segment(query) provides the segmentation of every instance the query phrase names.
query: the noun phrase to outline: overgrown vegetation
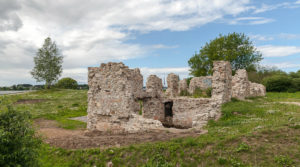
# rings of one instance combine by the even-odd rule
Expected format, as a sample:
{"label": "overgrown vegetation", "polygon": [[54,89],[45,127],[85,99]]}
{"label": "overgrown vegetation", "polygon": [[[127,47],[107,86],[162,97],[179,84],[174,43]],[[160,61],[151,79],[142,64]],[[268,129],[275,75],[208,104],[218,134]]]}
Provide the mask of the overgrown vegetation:
{"label": "overgrown vegetation", "polygon": [[[151,143],[147,143],[122,147],[118,148],[114,147],[102,150],[100,148],[80,150],[67,150],[59,148],[55,148],[45,144],[40,151],[40,161],[43,166],[70,166],[74,167],[89,166],[106,166],[108,162],[112,162],[114,167],[117,166],[298,166],[300,163],[300,107],[296,105],[278,103],[283,101],[290,102],[300,102],[300,92],[294,93],[268,93],[266,98],[252,98],[245,101],[234,100],[222,106],[222,112],[223,116],[217,121],[210,121],[206,127],[207,133],[194,138],[193,137],[174,139],[170,141]],[[76,90],[55,90],[51,91],[43,91],[20,95],[7,96],[8,103],[14,104],[18,99],[41,98],[49,100],[37,104],[18,104],[12,105],[16,108],[31,111],[35,118],[46,118],[45,113],[49,116],[58,117],[58,113],[64,108],[65,109],[64,117],[72,113],[81,106],[86,108],[86,91]],[[49,112],[53,110],[56,112]]]}
{"label": "overgrown vegetation", "polygon": [[195,98],[207,98],[211,97],[212,93],[212,88],[205,89],[205,90],[198,88],[196,88],[192,94],[190,93],[186,90],[182,90],[179,95],[180,96],[187,96]]}
{"label": "overgrown vegetation", "polygon": [[[7,110],[0,112],[0,166],[6,167],[15,166],[30,167],[39,166],[38,162],[39,154],[39,149],[41,145],[41,140],[35,134],[35,132],[31,125],[30,120],[30,114],[27,112],[19,112],[13,109],[9,106]],[[0,102],[1,106],[4,104]]]}

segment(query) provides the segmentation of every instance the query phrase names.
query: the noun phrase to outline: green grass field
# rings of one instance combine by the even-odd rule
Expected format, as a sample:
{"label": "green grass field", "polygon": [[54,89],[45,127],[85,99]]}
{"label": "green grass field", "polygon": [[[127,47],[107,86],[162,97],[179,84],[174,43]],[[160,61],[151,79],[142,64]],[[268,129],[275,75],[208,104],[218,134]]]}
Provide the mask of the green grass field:
{"label": "green grass field", "polygon": [[[40,154],[40,159],[42,166],[55,166],[59,167],[64,166],[80,167],[85,166],[106,166],[107,162],[112,162],[114,166],[139,166],[150,167],[155,166],[159,167],[176,166],[231,166],[235,167],[250,166],[280,166],[284,167],[293,166],[300,166],[300,106],[288,104],[283,104],[278,102],[300,102],[300,92],[296,93],[268,93],[266,98],[252,98],[247,101],[239,101],[235,100],[222,106],[222,116],[220,120],[216,121],[210,121],[205,128],[209,132],[194,138],[180,138],[165,142],[147,143],[103,150],[98,149],[76,150],[68,150],[57,148],[44,144]],[[59,123],[60,127],[68,129],[84,128],[85,124],[81,122],[66,119],[72,117],[86,115],[87,99],[87,92],[83,90],[50,90],[18,95],[0,96],[1,100],[8,104],[12,104],[16,110],[27,110],[32,113],[33,119],[40,118],[55,120]],[[21,99],[45,99],[43,102],[30,104],[17,104],[16,102]],[[5,110],[5,106],[2,104],[0,110]]]}

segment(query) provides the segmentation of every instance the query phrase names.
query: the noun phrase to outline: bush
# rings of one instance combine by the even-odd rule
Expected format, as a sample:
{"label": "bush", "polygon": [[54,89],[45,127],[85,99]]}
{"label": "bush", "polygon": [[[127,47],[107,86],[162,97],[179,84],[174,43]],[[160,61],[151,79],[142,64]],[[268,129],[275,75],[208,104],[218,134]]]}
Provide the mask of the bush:
{"label": "bush", "polygon": [[78,84],[77,81],[71,78],[63,78],[59,80],[56,85],[57,88],[68,89],[76,89],[78,88]]}
{"label": "bush", "polygon": [[180,91],[179,97],[180,96],[190,96],[190,94],[187,90],[184,90]]}
{"label": "bush", "polygon": [[212,95],[212,88],[207,88],[206,91],[206,95],[209,97],[213,96]]}
{"label": "bush", "polygon": [[292,81],[294,89],[296,89],[296,91],[300,91],[300,78],[293,78]]}
{"label": "bush", "polygon": [[31,115],[27,112],[19,112],[12,110],[9,106],[8,111],[4,111],[0,113],[0,166],[18,166],[27,167],[38,166],[38,159],[37,161],[39,148],[41,144],[41,140],[35,136],[35,132],[31,125],[29,120]]}
{"label": "bush", "polygon": [[266,86],[266,90],[272,92],[285,92],[292,88],[293,88],[292,79],[290,77],[282,75],[277,75],[273,76],[266,78],[263,80],[263,84]]}

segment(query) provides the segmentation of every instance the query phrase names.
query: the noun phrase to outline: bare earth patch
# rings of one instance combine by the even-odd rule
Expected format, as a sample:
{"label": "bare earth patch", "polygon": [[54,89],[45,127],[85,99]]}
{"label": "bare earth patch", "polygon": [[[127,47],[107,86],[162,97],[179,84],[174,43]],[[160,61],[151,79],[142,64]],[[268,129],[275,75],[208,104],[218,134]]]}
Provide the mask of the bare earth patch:
{"label": "bare earth patch", "polygon": [[280,102],[278,103],[287,104],[291,104],[300,106],[300,102]]}
{"label": "bare earth patch", "polygon": [[35,120],[35,124],[38,128],[38,132],[43,136],[45,142],[53,146],[59,147],[67,149],[78,149],[95,148],[99,148],[103,149],[111,147],[117,147],[148,142],[165,141],[170,140],[175,138],[188,137],[190,136],[193,137],[199,136],[201,134],[206,133],[206,131],[196,132],[192,130],[168,128],[152,130],[148,132],[144,133],[126,134],[108,134],[94,133],[88,132],[84,129],[78,130],[69,130],[63,129],[58,127],[56,121],[50,120],[39,119]]}
{"label": "bare earth patch", "polygon": [[14,104],[31,104],[38,103],[46,101],[46,99],[20,99]]}

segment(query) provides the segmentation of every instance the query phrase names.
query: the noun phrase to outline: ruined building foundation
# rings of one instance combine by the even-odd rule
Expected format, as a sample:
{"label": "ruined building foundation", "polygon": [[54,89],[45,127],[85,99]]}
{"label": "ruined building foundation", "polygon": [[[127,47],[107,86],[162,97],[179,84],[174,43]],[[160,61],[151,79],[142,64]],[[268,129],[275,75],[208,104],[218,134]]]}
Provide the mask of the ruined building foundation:
{"label": "ruined building foundation", "polygon": [[[146,89],[143,89],[143,77],[138,69],[130,69],[122,63],[111,63],[103,64],[99,67],[90,67],[88,70],[88,83],[89,87],[88,96],[88,116],[87,129],[91,131],[98,131],[116,133],[133,133],[140,132],[167,127],[184,128],[192,128],[199,129],[205,125],[208,120],[220,117],[220,110],[222,104],[230,101],[232,97],[243,99],[254,96],[265,96],[265,89],[263,85],[249,82],[246,71],[241,70],[237,71],[235,76],[232,77],[232,73],[230,63],[225,61],[215,61],[213,69],[213,76],[201,77],[194,77],[188,86],[186,78],[180,81],[178,75],[172,73],[168,75],[167,80],[168,87],[165,93],[163,90],[162,80],[155,75],[151,75],[147,78]],[[212,88],[212,98],[194,98],[186,96],[179,96],[181,91],[193,92],[196,88],[205,89]]]}

